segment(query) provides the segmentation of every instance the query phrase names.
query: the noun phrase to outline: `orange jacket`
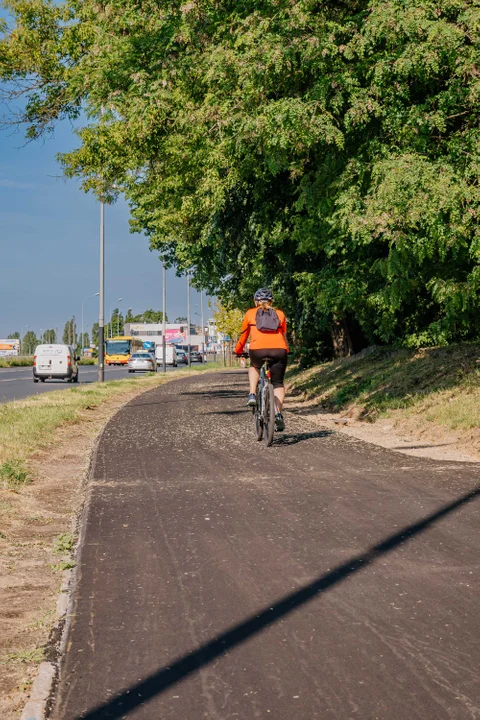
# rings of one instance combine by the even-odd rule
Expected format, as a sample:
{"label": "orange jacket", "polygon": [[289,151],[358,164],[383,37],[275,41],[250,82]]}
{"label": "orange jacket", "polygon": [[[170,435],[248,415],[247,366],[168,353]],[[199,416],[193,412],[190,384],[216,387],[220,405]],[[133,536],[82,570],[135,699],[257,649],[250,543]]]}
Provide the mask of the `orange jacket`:
{"label": "orange jacket", "polygon": [[248,310],[245,315],[243,320],[240,338],[235,349],[236,354],[242,353],[249,336],[251,337],[250,345],[250,349],[254,350],[263,349],[284,349],[288,351],[288,346],[286,338],[286,332],[287,328],[285,315],[281,310],[275,309],[280,321],[280,325],[277,332],[263,332],[256,329],[256,315],[258,308],[255,307]]}

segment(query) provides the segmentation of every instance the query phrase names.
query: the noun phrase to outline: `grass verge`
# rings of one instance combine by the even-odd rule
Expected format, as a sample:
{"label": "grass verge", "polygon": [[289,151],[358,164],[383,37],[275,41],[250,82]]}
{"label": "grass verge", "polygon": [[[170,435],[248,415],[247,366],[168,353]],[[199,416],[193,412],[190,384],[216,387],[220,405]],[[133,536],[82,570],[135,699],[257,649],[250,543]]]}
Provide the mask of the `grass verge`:
{"label": "grass verge", "polygon": [[31,356],[9,356],[0,358],[0,368],[11,367],[27,367],[33,365],[33,355]]}
{"label": "grass verge", "polygon": [[0,405],[0,481],[6,489],[16,489],[30,481],[26,462],[31,455],[53,443],[53,433],[59,426],[78,423],[105,401],[139,386],[146,390],[189,373],[213,370],[219,367],[221,363],[210,363],[196,367],[191,370],[185,369],[170,372],[165,376],[160,373],[105,382],[73,387],[67,390],[55,391]]}
{"label": "grass verge", "polygon": [[328,412],[347,412],[365,420],[373,421],[399,411],[406,417],[418,416],[425,421],[471,435],[475,443],[480,447],[480,438],[476,439],[480,431],[480,343],[462,343],[443,348],[429,348],[416,351],[374,348],[347,359],[327,363],[301,371],[296,366],[288,370],[289,393],[313,402]]}
{"label": "grass verge", "polygon": [[[33,356],[23,356],[19,357],[4,357],[0,358],[0,368],[19,367],[26,367],[33,366]],[[92,358],[83,358],[78,361],[78,365],[96,365],[97,363],[96,359]]]}

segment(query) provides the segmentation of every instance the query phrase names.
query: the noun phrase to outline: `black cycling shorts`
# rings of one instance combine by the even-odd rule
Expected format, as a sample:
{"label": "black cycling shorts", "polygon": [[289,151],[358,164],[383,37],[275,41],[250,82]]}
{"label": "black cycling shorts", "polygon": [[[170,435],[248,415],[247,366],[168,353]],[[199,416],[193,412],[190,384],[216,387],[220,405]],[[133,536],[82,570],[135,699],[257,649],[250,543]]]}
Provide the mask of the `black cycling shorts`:
{"label": "black cycling shorts", "polygon": [[287,363],[287,350],[279,348],[273,349],[260,349],[254,350],[250,349],[249,353],[252,366],[258,370],[260,370],[265,361],[268,361],[268,365],[270,369],[271,379],[273,387],[283,387],[284,383],[284,379]]}

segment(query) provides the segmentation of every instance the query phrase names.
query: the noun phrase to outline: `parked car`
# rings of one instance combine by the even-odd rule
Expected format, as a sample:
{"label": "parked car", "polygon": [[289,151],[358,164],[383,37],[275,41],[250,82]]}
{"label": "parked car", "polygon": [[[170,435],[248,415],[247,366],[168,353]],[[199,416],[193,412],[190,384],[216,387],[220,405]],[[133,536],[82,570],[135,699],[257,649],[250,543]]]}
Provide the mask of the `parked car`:
{"label": "parked car", "polygon": [[204,359],[201,352],[197,351],[191,351],[191,362],[200,362],[200,363],[204,362]]}
{"label": "parked car", "polygon": [[62,379],[68,382],[78,382],[78,367],[77,362],[80,358],[76,356],[74,348],[68,345],[62,344],[41,344],[36,347],[34,355],[33,366],[33,383],[43,382],[47,379]]}
{"label": "parked car", "polygon": [[188,359],[187,355],[184,350],[178,349],[176,349],[176,353],[177,363],[181,363],[188,364]]}
{"label": "parked car", "polygon": [[157,372],[157,364],[154,355],[148,352],[139,352],[131,355],[128,364],[128,372],[131,373],[139,371],[146,372]]}

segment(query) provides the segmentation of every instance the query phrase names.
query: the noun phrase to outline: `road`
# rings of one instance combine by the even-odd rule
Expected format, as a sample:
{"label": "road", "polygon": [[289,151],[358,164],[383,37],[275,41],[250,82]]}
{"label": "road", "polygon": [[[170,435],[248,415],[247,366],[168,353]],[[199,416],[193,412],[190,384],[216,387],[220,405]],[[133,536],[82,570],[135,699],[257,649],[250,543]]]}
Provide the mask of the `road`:
{"label": "road", "polygon": [[[18,368],[0,368],[0,404],[9,401],[22,399],[29,396],[51,391],[65,389],[73,386],[65,381],[53,380],[48,380],[44,383],[33,383],[32,367],[20,367]],[[98,375],[98,370],[96,366],[80,366],[79,371],[79,383],[86,384],[96,382]],[[122,367],[107,367],[105,370],[105,379],[110,380],[122,378],[129,376],[128,371]],[[172,369],[168,367],[167,370]]]}
{"label": "road", "polygon": [[269,450],[253,438],[251,414],[245,409],[246,373],[229,372],[184,378],[148,392],[125,406],[109,423],[101,437],[94,460],[77,567],[75,600],[53,715],[54,720],[125,718],[129,720],[333,719],[344,720],[472,720],[480,717],[479,640],[478,464],[441,463],[409,457],[311,426],[306,418],[287,415],[287,430]]}

